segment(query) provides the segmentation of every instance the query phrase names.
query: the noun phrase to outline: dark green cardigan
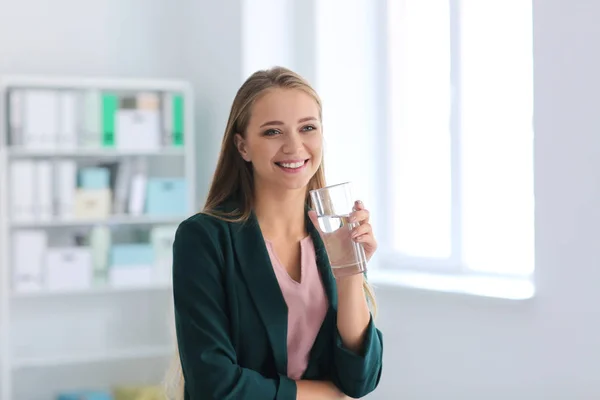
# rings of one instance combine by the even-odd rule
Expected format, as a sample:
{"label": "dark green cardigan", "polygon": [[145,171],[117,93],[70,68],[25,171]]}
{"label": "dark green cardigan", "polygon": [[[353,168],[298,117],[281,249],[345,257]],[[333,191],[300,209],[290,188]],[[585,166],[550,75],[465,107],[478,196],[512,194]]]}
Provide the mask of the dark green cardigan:
{"label": "dark green cardigan", "polygon": [[[272,267],[262,234],[254,215],[245,223],[228,223],[210,216],[198,214],[181,223],[177,231],[174,244],[173,283],[176,328],[180,355],[185,381],[185,399],[194,400],[208,399],[225,400],[296,400],[296,383],[287,377],[287,307]],[[310,355],[308,366],[302,379],[333,381],[346,395],[359,399],[374,390],[379,382],[382,369],[382,335],[371,320],[368,326],[363,353],[356,354],[344,348],[336,326],[337,308],[337,290],[323,243],[312,223],[307,217],[307,225],[315,245],[318,266],[330,306]]]}

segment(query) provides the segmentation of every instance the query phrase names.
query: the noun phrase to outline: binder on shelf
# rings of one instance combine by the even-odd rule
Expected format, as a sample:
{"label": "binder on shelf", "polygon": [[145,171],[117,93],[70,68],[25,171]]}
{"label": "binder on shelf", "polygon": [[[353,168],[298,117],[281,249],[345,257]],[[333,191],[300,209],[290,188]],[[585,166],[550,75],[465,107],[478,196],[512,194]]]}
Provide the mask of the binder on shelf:
{"label": "binder on shelf", "polygon": [[184,100],[182,95],[178,94],[173,97],[173,146],[180,147],[184,145]]}
{"label": "binder on shelf", "polygon": [[90,233],[90,245],[92,257],[93,273],[93,281],[94,285],[101,285],[107,283],[108,278],[109,256],[111,245],[111,232],[109,228],[105,226],[95,226]]}
{"label": "binder on shelf", "polygon": [[174,141],[173,136],[174,127],[173,116],[173,95],[169,92],[164,92],[162,95],[162,100],[161,104],[162,108],[162,126],[161,145],[164,147],[171,147]]}
{"label": "binder on shelf", "polygon": [[8,142],[11,146],[20,147],[24,146],[23,127],[24,109],[23,111],[24,94],[23,90],[16,89],[9,91],[9,98],[8,102],[9,106],[8,114],[9,138]]}
{"label": "binder on shelf", "polygon": [[55,165],[55,183],[56,192],[55,192],[57,208],[57,216],[63,220],[73,219],[75,206],[75,193],[77,185],[77,164],[72,160],[58,160]]}
{"label": "binder on shelf", "polygon": [[41,221],[48,221],[52,219],[54,213],[53,206],[53,177],[52,164],[48,161],[37,161],[35,164],[35,179],[34,183],[35,191],[35,196],[34,200],[35,208],[34,212],[36,220]]}
{"label": "binder on shelf", "polygon": [[13,262],[12,264],[13,286],[14,291],[18,293],[40,291],[43,285],[43,279],[44,259],[46,254],[48,243],[47,232],[40,230],[19,230],[14,233],[12,238]]}
{"label": "binder on shelf", "polygon": [[86,148],[97,148],[101,147],[101,141],[102,121],[101,123],[102,105],[101,94],[99,90],[87,90],[83,96],[84,100],[83,109],[83,129],[81,135],[78,139],[79,146]]}
{"label": "binder on shelf", "polygon": [[146,163],[140,160],[134,168],[133,176],[130,183],[131,187],[129,198],[128,210],[131,215],[136,216],[142,215],[145,211],[145,205],[147,189],[147,168]]}
{"label": "binder on shelf", "polygon": [[59,125],[59,99],[58,92],[53,90],[26,90],[24,102],[24,147],[28,149],[52,149],[56,147]]}
{"label": "binder on shelf", "polygon": [[124,160],[118,165],[115,180],[113,197],[113,204],[114,214],[121,215],[126,213],[128,209],[128,204],[127,204],[133,173],[133,164],[131,160],[128,159]]}
{"label": "binder on shelf", "polygon": [[35,190],[34,186],[35,178],[35,165],[33,161],[27,160],[14,160],[10,165],[10,205],[12,218],[14,222],[31,222],[35,221]]}
{"label": "binder on shelf", "polygon": [[115,120],[119,102],[117,95],[110,93],[103,93],[102,96],[102,147],[107,148],[113,148],[115,145]]}
{"label": "binder on shelf", "polygon": [[79,104],[81,100],[76,91],[65,91],[60,94],[60,128],[58,132],[58,145],[60,149],[73,149],[77,147],[78,142],[77,133],[79,126],[79,119],[78,117],[80,110]]}

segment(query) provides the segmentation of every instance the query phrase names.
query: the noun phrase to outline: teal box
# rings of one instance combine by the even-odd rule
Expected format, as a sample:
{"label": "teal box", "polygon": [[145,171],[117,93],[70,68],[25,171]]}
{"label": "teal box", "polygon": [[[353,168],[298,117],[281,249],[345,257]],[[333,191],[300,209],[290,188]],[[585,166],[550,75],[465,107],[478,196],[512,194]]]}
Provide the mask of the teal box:
{"label": "teal box", "polygon": [[184,178],[152,178],[148,180],[146,206],[146,214],[154,216],[184,216],[187,212],[187,185]]}
{"label": "teal box", "polygon": [[113,245],[111,252],[111,264],[113,267],[126,266],[153,265],[155,258],[154,249],[151,244],[122,244],[118,245]]}
{"label": "teal box", "polygon": [[84,189],[105,189],[110,187],[110,171],[106,168],[101,168],[91,167],[81,169],[79,173],[79,186]]}
{"label": "teal box", "polygon": [[99,391],[82,391],[80,392],[72,392],[60,394],[58,395],[57,400],[114,400],[114,397],[109,392]]}

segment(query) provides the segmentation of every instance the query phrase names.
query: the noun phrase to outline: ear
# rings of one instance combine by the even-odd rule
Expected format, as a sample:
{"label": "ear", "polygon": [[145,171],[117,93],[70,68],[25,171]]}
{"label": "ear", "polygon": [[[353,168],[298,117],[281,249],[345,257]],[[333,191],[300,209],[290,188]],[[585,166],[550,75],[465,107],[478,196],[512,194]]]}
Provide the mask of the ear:
{"label": "ear", "polygon": [[251,160],[246,144],[245,139],[239,134],[235,134],[234,138],[234,142],[237,149],[240,154],[245,161],[250,162]]}

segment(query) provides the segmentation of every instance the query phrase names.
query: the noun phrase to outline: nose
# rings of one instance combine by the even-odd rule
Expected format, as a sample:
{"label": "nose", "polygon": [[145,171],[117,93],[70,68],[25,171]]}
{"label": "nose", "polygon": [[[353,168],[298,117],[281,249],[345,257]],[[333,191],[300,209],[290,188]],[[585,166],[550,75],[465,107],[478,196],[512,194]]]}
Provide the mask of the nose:
{"label": "nose", "polygon": [[296,132],[292,132],[284,136],[284,142],[282,150],[284,154],[295,154],[298,150],[303,148],[303,143],[302,138],[300,134]]}

